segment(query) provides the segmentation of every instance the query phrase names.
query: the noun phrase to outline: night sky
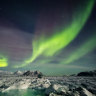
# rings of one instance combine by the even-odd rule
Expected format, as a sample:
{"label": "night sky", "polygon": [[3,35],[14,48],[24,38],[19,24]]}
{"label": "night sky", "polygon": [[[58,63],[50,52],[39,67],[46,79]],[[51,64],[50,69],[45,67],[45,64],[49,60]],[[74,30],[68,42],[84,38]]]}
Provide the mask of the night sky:
{"label": "night sky", "polygon": [[0,70],[14,71],[19,70],[25,71],[26,70],[38,70],[42,72],[47,75],[57,75],[72,74],[77,73],[83,71],[93,70],[96,69],[96,4],[95,0],[4,0],[0,1]]}

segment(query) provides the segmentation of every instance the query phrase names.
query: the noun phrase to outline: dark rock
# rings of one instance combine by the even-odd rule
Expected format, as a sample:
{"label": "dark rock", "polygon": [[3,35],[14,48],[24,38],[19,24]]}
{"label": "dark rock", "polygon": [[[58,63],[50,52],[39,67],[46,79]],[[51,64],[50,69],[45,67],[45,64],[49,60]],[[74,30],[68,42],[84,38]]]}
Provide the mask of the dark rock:
{"label": "dark rock", "polygon": [[29,71],[26,71],[26,73],[25,71],[23,75],[26,76],[33,76],[33,72]]}
{"label": "dark rock", "polygon": [[28,71],[23,74],[25,76],[29,76],[41,78],[43,77],[43,74],[41,72],[37,71]]}
{"label": "dark rock", "polygon": [[92,71],[86,72],[81,72],[76,75],[78,76],[96,76],[96,70]]}
{"label": "dark rock", "polygon": [[1,87],[0,85],[0,88],[8,88],[8,85],[7,87],[4,83]]}
{"label": "dark rock", "polygon": [[40,74],[39,73],[37,77],[39,78],[42,78],[43,76],[43,74],[41,73]]}

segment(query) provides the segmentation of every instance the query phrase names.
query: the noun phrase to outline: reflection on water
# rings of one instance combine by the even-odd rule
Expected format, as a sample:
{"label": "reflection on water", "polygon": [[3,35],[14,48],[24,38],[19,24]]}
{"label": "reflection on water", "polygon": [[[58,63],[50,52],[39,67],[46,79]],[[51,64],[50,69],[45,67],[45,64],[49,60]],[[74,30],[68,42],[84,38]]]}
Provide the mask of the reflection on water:
{"label": "reflection on water", "polygon": [[32,89],[28,89],[26,90],[11,90],[7,92],[1,93],[0,92],[0,96],[45,96],[44,93],[45,92],[33,90]]}

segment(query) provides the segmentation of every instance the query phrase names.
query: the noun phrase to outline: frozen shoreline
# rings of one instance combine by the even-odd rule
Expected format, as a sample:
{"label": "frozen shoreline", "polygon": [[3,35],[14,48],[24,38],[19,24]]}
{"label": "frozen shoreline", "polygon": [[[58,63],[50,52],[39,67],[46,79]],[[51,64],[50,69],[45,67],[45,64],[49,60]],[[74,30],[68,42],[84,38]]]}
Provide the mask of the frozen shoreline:
{"label": "frozen shoreline", "polygon": [[19,90],[24,89],[31,89],[43,91],[45,94],[45,96],[96,96],[96,76],[71,76],[55,77],[44,77],[44,76],[41,78],[35,77],[37,76],[31,77],[33,76],[27,76],[10,74],[6,75],[8,74],[4,75],[0,75],[0,92],[6,92],[10,90],[15,90],[15,89]]}

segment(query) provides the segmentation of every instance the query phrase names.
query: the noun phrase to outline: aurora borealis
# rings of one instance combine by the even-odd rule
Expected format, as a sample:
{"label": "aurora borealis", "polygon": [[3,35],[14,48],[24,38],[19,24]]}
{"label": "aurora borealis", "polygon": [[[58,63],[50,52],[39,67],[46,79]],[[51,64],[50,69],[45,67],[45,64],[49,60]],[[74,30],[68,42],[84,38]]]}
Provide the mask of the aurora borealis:
{"label": "aurora borealis", "polygon": [[66,63],[70,63],[74,61],[79,59],[79,58],[83,56],[89,52],[94,50],[95,48],[96,50],[96,44],[95,43],[96,39],[96,35],[93,36],[89,39],[85,41],[87,42],[84,42],[77,50],[73,51],[73,53],[67,58],[69,59],[64,62]]}
{"label": "aurora borealis", "polygon": [[47,40],[46,37],[42,37],[40,38],[42,39],[38,40],[33,41],[33,49],[32,58],[28,60],[24,63],[27,63],[25,64],[33,62],[39,55],[44,54],[44,56],[53,56],[56,52],[61,51],[59,50],[65,47],[73,40],[74,40],[74,39],[80,31],[80,30],[86,21],[86,20],[88,17],[93,6],[94,1],[89,2],[91,1],[87,2],[90,3],[86,6],[85,7],[84,12],[80,12],[79,14],[80,14],[77,18],[75,15],[72,21],[72,25],[71,23],[66,29],[65,27],[62,31],[61,29],[61,32],[56,32],[54,36],[53,34],[53,36],[48,38]]}
{"label": "aurora borealis", "polygon": [[[96,30],[95,26],[96,22],[95,14],[96,8],[95,9],[96,4],[95,0],[81,0],[73,2],[71,1],[73,0],[56,0],[56,2],[49,0],[44,1],[44,0],[39,1],[37,0],[36,1],[32,0],[33,1],[27,1],[23,3],[19,1],[20,2],[16,2],[12,1],[8,6],[7,2],[2,2],[0,6],[1,15],[0,16],[0,55],[0,64],[1,70],[39,70],[49,75],[52,73],[53,74],[58,75],[67,73],[70,74],[70,70],[72,71],[73,69],[73,73],[78,72],[81,70],[85,70],[92,69],[96,68],[96,60],[95,62],[96,52],[95,53],[96,45],[95,43],[96,39]],[[57,70],[52,70],[55,68]]]}
{"label": "aurora borealis", "polygon": [[0,56],[0,67],[4,67],[8,66],[7,59],[7,58],[2,57],[4,56]]}

